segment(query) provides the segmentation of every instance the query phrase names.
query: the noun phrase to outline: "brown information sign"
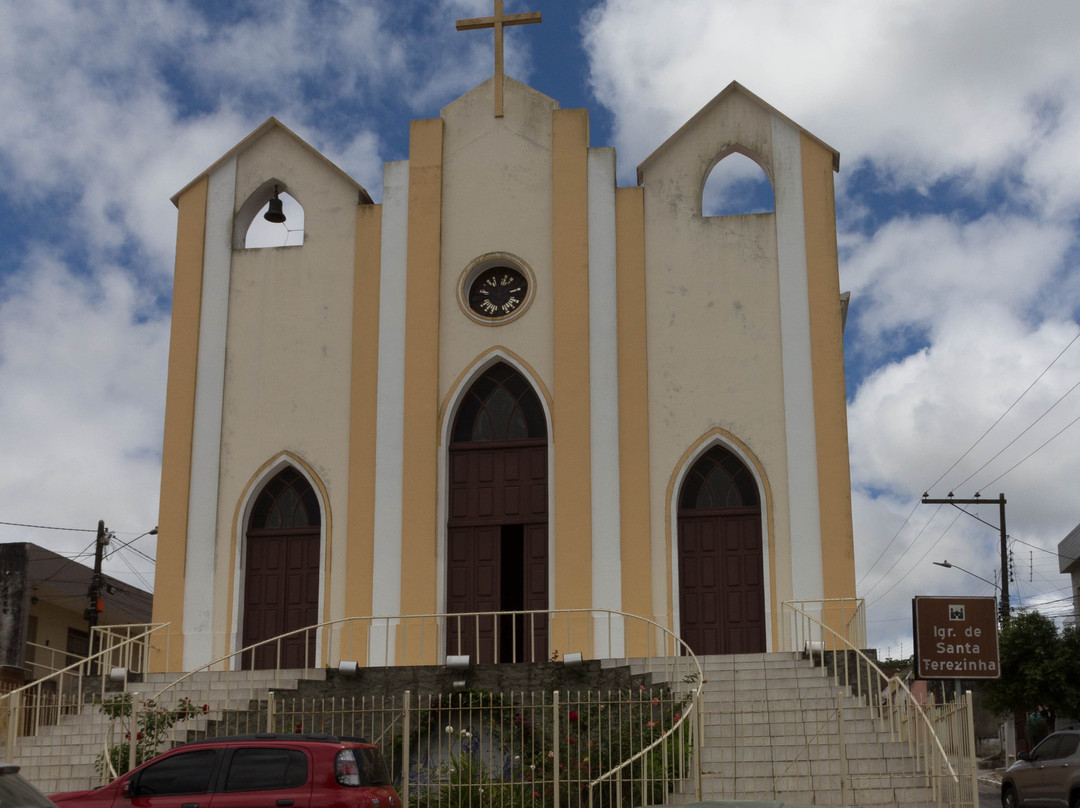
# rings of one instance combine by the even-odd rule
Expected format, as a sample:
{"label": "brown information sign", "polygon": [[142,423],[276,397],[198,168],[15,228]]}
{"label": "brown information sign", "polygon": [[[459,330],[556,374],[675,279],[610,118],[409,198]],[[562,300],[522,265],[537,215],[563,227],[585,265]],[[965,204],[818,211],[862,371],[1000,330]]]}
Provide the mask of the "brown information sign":
{"label": "brown information sign", "polygon": [[992,597],[922,596],[913,599],[916,676],[922,679],[1000,679],[996,599]]}

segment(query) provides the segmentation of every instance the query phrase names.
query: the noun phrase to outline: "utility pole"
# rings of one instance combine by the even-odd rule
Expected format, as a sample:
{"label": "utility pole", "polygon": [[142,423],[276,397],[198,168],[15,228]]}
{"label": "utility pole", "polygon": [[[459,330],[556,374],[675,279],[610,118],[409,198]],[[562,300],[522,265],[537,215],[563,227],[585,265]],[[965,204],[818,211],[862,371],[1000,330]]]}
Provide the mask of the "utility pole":
{"label": "utility pole", "polygon": [[997,503],[999,507],[1000,531],[1001,595],[999,606],[999,614],[1002,620],[1006,619],[1010,613],[1009,574],[1006,523],[1006,499],[1004,494],[1000,493],[998,499],[981,499],[977,493],[973,499],[955,499],[951,491],[946,499],[931,499],[925,492],[922,499],[922,504],[976,505]]}
{"label": "utility pole", "polygon": [[93,628],[98,624],[100,614],[104,609],[102,596],[103,582],[102,566],[105,547],[109,544],[112,535],[107,531],[103,520],[98,521],[94,568],[90,583],[88,594],[88,607],[84,612],[84,618],[88,623],[91,636]]}

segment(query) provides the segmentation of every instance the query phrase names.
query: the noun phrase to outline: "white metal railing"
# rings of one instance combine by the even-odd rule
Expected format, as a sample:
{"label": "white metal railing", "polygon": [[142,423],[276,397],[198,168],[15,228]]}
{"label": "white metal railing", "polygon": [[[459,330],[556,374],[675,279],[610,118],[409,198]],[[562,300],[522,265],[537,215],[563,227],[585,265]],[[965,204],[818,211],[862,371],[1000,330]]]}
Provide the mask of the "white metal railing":
{"label": "white metal railing", "polygon": [[320,733],[368,739],[382,747],[405,805],[415,808],[460,808],[464,806],[530,806],[540,808],[655,805],[665,803],[673,790],[694,783],[699,748],[695,739],[698,723],[693,707],[693,689],[684,693],[685,683],[645,683],[644,678],[625,677],[624,687],[608,689],[502,690],[470,689],[438,694],[399,693],[351,695],[302,696],[285,692],[271,693],[264,704],[248,704],[224,711],[203,731],[219,736],[259,732]]}
{"label": "white metal railing", "polygon": [[[975,771],[974,739],[970,705],[932,710],[919,703],[901,679],[887,676],[861,648],[865,646],[865,618],[860,616],[861,602],[853,609],[846,609],[839,603],[827,601],[796,601],[782,604],[788,618],[787,628],[794,646],[821,668],[822,674],[832,676],[835,686],[846,688],[870,708],[879,726],[888,730],[891,738],[905,742],[927,784],[932,788],[934,805],[956,808],[977,808],[978,795]],[[861,645],[856,645],[833,627],[840,626]],[[817,615],[811,614],[806,607],[818,604]]]}
{"label": "white metal railing", "polygon": [[[215,694],[224,705],[242,698],[253,700],[269,685],[280,686],[284,670],[282,662],[299,653],[309,659],[319,645],[328,669],[428,664],[472,664],[501,661],[575,663],[579,660],[640,658],[647,673],[668,684],[669,696],[654,695],[645,688],[626,696],[628,704],[648,693],[648,708],[678,705],[664,721],[650,719],[642,722],[643,734],[623,758],[603,760],[603,766],[589,758],[588,770],[578,769],[583,799],[606,786],[618,793],[641,793],[645,781],[670,785],[672,773],[691,778],[696,794],[701,795],[700,762],[700,697],[703,684],[701,666],[690,648],[675,633],[645,618],[614,610],[568,609],[559,610],[437,614],[350,618],[329,621],[244,647],[178,677],[148,699],[159,710],[170,701],[170,693],[181,693],[200,674],[211,671],[246,671],[218,683]],[[245,727],[296,728],[296,724],[281,723],[284,708],[277,698],[266,699],[264,717],[244,717]],[[565,713],[563,729],[572,712],[582,713],[559,702],[560,694],[553,695],[553,742],[562,739],[559,716]],[[641,776],[649,767],[667,774],[662,778]],[[260,663],[273,670],[269,679],[257,669]],[[553,772],[555,793],[559,793],[559,770]],[[401,779],[407,792],[410,774],[406,771]],[[240,728],[226,723],[223,731],[232,732]],[[604,704],[598,701],[596,712],[604,712]],[[674,748],[686,752],[676,760]]]}
{"label": "white metal railing", "polygon": [[41,727],[57,724],[62,716],[80,714],[95,697],[100,701],[109,687],[109,674],[115,671],[119,679],[119,686],[123,687],[130,673],[144,673],[148,669],[152,641],[159,638],[168,643],[168,624],[134,625],[96,627],[91,636],[91,654],[34,681],[0,696],[0,736],[4,739],[9,757],[15,751],[19,737],[37,735]]}

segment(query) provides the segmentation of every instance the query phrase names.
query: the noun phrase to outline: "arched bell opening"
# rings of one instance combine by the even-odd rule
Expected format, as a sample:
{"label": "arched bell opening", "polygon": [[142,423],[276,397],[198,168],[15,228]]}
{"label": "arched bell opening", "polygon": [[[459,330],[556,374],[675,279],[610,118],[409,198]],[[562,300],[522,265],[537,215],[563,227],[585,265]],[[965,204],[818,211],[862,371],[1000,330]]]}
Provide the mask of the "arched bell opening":
{"label": "arched bell opening", "polygon": [[775,197],[772,182],[755,154],[740,147],[732,147],[720,155],[707,175],[702,192],[702,217],[712,217],[767,213],[775,212]]}
{"label": "arched bell opening", "polygon": [[304,209],[298,199],[290,193],[288,186],[277,178],[270,178],[248,197],[237,214],[234,231],[234,247],[238,249],[252,249],[272,247],[301,246],[304,242],[305,216]]}

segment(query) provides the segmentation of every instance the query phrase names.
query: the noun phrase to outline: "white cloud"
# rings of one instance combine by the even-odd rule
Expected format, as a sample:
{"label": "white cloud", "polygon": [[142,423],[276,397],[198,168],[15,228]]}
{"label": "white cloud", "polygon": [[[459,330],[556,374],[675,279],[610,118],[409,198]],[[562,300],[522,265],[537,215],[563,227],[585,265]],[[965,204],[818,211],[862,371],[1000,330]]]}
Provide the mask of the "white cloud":
{"label": "white cloud", "polygon": [[[838,177],[843,287],[853,291],[848,351],[862,384],[852,392],[850,423],[857,555],[866,590],[897,561],[885,582],[870,591],[876,636],[899,645],[915,587],[983,586],[929,563],[945,557],[984,576],[995,568],[995,532],[964,516],[949,528],[944,512],[915,540],[930,511],[917,497],[982,433],[1075,335],[1080,284],[1075,219],[1080,198],[1080,21],[1070,0],[1000,7],[972,0],[896,3],[699,0],[612,0],[596,7],[585,24],[593,87],[613,114],[623,182],[632,182],[633,167],[734,78],[841,151],[845,169]],[[155,523],[168,325],[156,302],[168,296],[177,215],[168,198],[272,114],[279,117],[379,198],[383,159],[397,159],[409,116],[426,117],[491,74],[491,32],[455,32],[453,19],[490,14],[490,0],[444,0],[420,5],[389,2],[252,4],[232,9],[233,22],[213,24],[193,1],[53,0],[47,3],[0,3],[0,158],[6,204],[52,217],[57,227],[25,234],[0,285],[0,520],[78,526],[105,517],[111,527],[141,532]],[[1080,413],[1074,394],[982,472],[966,477],[1034,420],[1080,376],[1075,346],[1028,397],[940,486],[1007,492],[1011,533],[1049,548],[1080,518],[1066,489],[1079,470],[1069,451],[1080,423],[997,482],[989,482]],[[956,216],[884,210],[848,193],[855,166],[867,166],[886,194],[900,189],[930,195],[944,178],[958,195]],[[509,33],[506,72],[527,82],[535,66],[525,38]],[[2,528],[0,539],[36,540],[23,529]],[[867,573],[913,508],[912,522]],[[79,534],[49,540],[82,550]],[[533,7],[508,0],[508,14]]]}
{"label": "white cloud", "polygon": [[[7,460],[0,468],[0,520],[53,526],[93,528],[100,517],[116,529],[142,532],[156,525],[168,334],[168,323],[127,273],[107,266],[92,277],[74,275],[51,254],[35,254],[0,286],[0,442],[0,455]],[[88,539],[78,534],[39,533],[22,528],[0,525],[0,541],[33,541],[64,552],[82,549]]]}
{"label": "white cloud", "polygon": [[956,318],[969,320],[969,326],[977,331],[991,326],[1005,309],[1021,315],[1037,315],[1061,272],[1075,234],[1065,226],[1024,217],[989,214],[968,223],[940,216],[892,219],[869,236],[848,233],[840,240],[845,256],[841,276],[842,287],[852,292],[852,306],[848,321],[855,324],[864,343],[857,348],[874,353],[888,349],[876,343],[902,329],[925,331],[931,339]]}
{"label": "white cloud", "polygon": [[[734,0],[612,0],[596,9],[587,26],[594,88],[617,114],[616,144],[628,168],[640,161],[732,79],[737,80],[839,150],[847,166],[869,158],[901,184],[924,189],[941,177],[968,173],[981,184],[1010,168],[1032,183],[1046,178],[1044,153],[1058,153],[1075,163],[1068,151],[1074,142],[1080,54],[1074,43],[1080,23],[1069,0],[1028,4],[1023,11],[970,0],[945,4],[922,0],[901,4],[838,0],[815,3],[777,2],[745,3]],[[1080,197],[1080,175],[1057,172],[1055,203],[1074,206]],[[1057,110],[1058,126],[1046,127],[1047,109]]]}
{"label": "white cloud", "polygon": [[[844,169],[837,179],[843,288],[853,292],[847,332],[850,392],[849,427],[859,591],[870,599],[871,641],[910,647],[911,595],[994,590],[977,579],[930,564],[945,558],[988,578],[998,566],[996,531],[965,515],[944,508],[920,535],[933,510],[918,498],[1012,403],[1077,333],[1076,215],[1080,204],[1080,51],[1075,46],[1080,27],[1074,4],[1064,0],[1014,7],[965,0],[953,3],[777,2],[611,0],[596,8],[586,27],[594,88],[613,111],[623,176],[730,81],[737,80],[841,152]],[[986,485],[985,497],[1005,491],[1011,535],[1050,550],[1080,518],[1061,481],[1080,478],[1074,451],[1080,396],[1075,392],[1031,427],[1080,376],[1080,347],[1074,346],[993,432],[930,492],[941,497],[953,486],[963,498]],[[1062,579],[1030,548],[1027,592],[1054,591]],[[955,213],[904,211],[903,200],[921,201],[933,212],[955,205]],[[894,208],[884,210],[868,191],[877,190]],[[997,510],[983,506],[980,516],[996,525]],[[995,460],[990,458],[1031,425],[1029,430]],[[931,196],[947,185],[951,200]]]}

